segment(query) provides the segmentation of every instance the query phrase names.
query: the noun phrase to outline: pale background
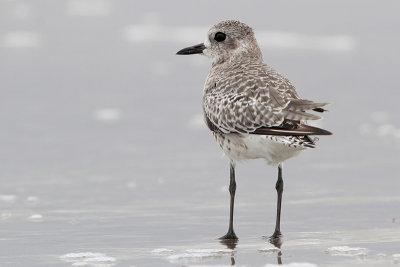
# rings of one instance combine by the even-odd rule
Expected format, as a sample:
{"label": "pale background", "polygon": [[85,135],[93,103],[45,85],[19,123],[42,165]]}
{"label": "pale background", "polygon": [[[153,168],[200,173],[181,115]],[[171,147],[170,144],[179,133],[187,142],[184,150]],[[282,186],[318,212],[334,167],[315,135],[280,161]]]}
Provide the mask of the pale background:
{"label": "pale background", "polygon": [[[233,259],[240,266],[260,266],[277,263],[277,252],[267,250],[271,247],[261,236],[273,234],[276,194],[274,187],[277,171],[260,160],[237,166],[237,188],[235,229],[240,239],[236,249],[231,252],[216,239],[227,231],[229,196],[229,166],[210,133],[203,124],[201,112],[202,87],[210,65],[207,58],[200,56],[175,56],[181,48],[202,42],[209,27],[223,19],[238,19],[254,27],[267,63],[289,78],[303,98],[333,103],[319,125],[333,132],[334,136],[320,137],[319,147],[285,163],[282,227],[284,238],[281,259],[283,263],[304,262],[324,266],[390,266],[400,261],[396,256],[400,251],[400,181],[399,177],[400,149],[399,87],[398,80],[400,66],[399,1],[241,1],[118,1],[104,0],[34,1],[0,0],[0,266],[121,266],[231,265]],[[359,256],[335,255],[328,250],[335,246],[359,247]],[[67,253],[87,253],[76,256]]]}

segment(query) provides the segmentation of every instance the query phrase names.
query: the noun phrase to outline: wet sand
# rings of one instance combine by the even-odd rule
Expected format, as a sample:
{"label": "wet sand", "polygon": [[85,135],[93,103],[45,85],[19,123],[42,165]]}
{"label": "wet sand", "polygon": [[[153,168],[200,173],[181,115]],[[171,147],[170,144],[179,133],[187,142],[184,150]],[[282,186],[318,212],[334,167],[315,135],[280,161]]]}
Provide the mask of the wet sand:
{"label": "wet sand", "polygon": [[[205,2],[194,10],[188,8],[183,14],[179,0],[161,4],[147,3],[71,0],[64,3],[4,1],[0,3],[0,77],[2,84],[0,103],[2,128],[0,134],[0,266],[231,266],[273,266],[280,264],[292,267],[331,266],[397,266],[400,262],[400,205],[398,165],[400,161],[400,120],[398,116],[398,71],[400,67],[398,2],[337,1],[323,4],[316,1],[306,1],[301,4],[256,2],[251,8],[236,3],[228,9],[225,2]],[[285,183],[281,228],[284,235],[279,250],[263,237],[273,234],[275,220],[277,170],[261,161],[251,161],[237,167],[237,187],[235,207],[235,230],[240,240],[235,244],[225,244],[216,239],[227,231],[229,198],[229,164],[202,122],[201,107],[202,88],[210,63],[203,57],[178,57],[174,54],[181,48],[204,41],[205,28],[225,18],[241,19],[259,31],[265,61],[290,79],[304,98],[333,103],[319,125],[333,132],[333,136],[320,138],[317,148],[285,163],[283,177]],[[218,6],[210,10],[210,3]],[[223,17],[217,10],[225,10]]]}

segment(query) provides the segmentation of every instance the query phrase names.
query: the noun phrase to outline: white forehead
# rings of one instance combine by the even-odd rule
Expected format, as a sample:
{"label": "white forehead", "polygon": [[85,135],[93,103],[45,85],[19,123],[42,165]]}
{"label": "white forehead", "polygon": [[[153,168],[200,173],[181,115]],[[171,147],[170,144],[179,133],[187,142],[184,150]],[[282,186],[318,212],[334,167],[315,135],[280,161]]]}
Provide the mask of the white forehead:
{"label": "white forehead", "polygon": [[204,43],[204,44],[206,47],[210,47],[211,46],[210,37],[209,39],[209,34],[208,32],[205,38]]}
{"label": "white forehead", "polygon": [[219,31],[223,31],[223,29],[217,29],[215,24],[213,27],[209,29],[205,37],[204,44],[206,47],[210,47],[211,45],[210,39],[212,39],[214,34]]}

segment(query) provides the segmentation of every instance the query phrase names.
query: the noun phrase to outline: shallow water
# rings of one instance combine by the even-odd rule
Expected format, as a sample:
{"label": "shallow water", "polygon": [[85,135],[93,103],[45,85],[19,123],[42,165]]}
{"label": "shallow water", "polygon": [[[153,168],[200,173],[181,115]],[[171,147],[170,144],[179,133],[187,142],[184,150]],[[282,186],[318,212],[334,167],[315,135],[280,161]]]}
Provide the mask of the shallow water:
{"label": "shallow water", "polygon": [[[0,79],[2,83],[0,103],[2,128],[0,134],[0,266],[231,266],[273,266],[281,263],[287,266],[397,266],[400,262],[400,205],[398,165],[400,161],[400,124],[397,101],[400,38],[398,34],[398,2],[337,1],[323,4],[317,1],[274,3],[255,2],[253,7],[236,4],[226,7],[227,1],[206,1],[195,9],[182,2],[154,3],[135,3],[131,1],[66,1],[62,4],[39,0],[34,2],[0,1]],[[285,163],[282,227],[284,237],[279,251],[263,237],[272,235],[275,219],[276,192],[274,188],[277,170],[261,161],[251,161],[237,167],[237,190],[235,206],[235,230],[240,239],[237,244],[223,244],[217,238],[225,234],[228,224],[229,194],[227,190],[229,170],[228,162],[201,121],[202,86],[210,65],[207,59],[199,56],[179,57],[174,53],[183,47],[204,41],[202,30],[224,18],[237,18],[253,26],[259,34],[265,61],[290,78],[303,98],[334,103],[318,125],[334,132],[333,136],[320,138],[319,147]]]}

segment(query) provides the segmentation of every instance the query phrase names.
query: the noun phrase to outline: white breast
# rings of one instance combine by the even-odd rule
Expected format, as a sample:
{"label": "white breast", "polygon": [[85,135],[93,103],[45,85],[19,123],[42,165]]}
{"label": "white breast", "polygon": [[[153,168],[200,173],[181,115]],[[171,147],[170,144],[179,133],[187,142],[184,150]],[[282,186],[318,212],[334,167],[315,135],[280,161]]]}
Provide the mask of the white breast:
{"label": "white breast", "polygon": [[309,143],[305,143],[301,138],[292,136],[270,136],[246,134],[222,134],[214,133],[215,138],[226,155],[235,162],[245,161],[243,160],[262,158],[266,160],[269,165],[276,165],[286,160],[299,154],[299,152],[309,147],[313,147],[313,142]]}

